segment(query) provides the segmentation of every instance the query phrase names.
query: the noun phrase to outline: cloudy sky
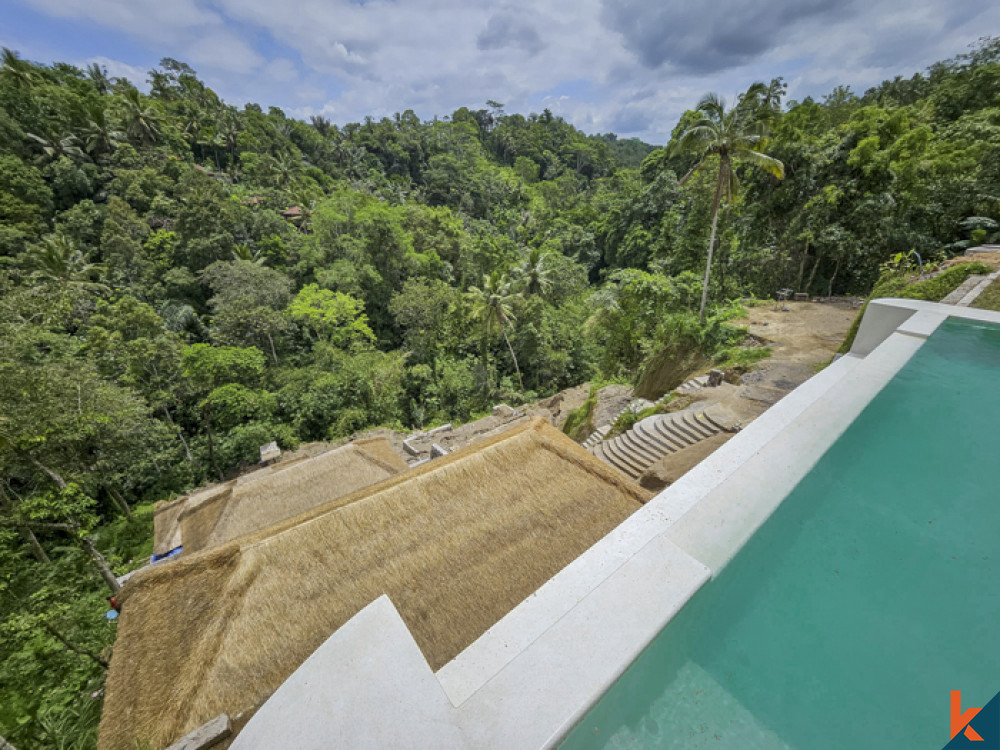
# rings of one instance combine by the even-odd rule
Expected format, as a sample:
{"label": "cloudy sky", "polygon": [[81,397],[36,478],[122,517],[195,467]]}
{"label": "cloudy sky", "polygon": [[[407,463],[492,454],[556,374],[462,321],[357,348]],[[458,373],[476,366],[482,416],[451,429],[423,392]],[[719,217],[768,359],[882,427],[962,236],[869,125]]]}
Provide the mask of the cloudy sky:
{"label": "cloudy sky", "polygon": [[561,0],[494,2],[481,0],[0,0],[0,43],[35,61],[96,62],[142,86],[148,69],[166,55],[187,62],[229,103],[275,105],[298,117],[321,112],[337,124],[412,109],[422,118],[447,115],[459,106],[482,107],[488,98],[503,102],[508,112],[541,111],[546,106],[588,132],[615,132],[662,144],[680,115],[708,90],[731,96],[753,81],[785,76],[791,97],[821,96],[842,82],[859,92],[883,79],[915,72],[934,62],[963,52],[982,35],[1000,34],[1000,2],[989,0]]}

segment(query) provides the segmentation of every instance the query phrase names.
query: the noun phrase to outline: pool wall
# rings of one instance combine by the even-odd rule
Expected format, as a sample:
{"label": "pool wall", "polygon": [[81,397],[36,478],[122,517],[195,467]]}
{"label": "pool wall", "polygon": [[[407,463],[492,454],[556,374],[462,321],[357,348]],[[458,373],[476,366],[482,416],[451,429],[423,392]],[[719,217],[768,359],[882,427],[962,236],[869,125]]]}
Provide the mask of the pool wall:
{"label": "pool wall", "polygon": [[332,738],[349,747],[408,747],[538,748],[555,746],[697,591],[718,574],[848,426],[942,322],[951,316],[1000,324],[1000,314],[919,301],[890,299],[871,301],[850,354],[837,360],[784,398],[542,586],[436,674],[431,671],[391,601],[383,595],[331,636],[254,716],[232,745],[234,750],[273,747],[275,742],[302,750],[327,747]]}

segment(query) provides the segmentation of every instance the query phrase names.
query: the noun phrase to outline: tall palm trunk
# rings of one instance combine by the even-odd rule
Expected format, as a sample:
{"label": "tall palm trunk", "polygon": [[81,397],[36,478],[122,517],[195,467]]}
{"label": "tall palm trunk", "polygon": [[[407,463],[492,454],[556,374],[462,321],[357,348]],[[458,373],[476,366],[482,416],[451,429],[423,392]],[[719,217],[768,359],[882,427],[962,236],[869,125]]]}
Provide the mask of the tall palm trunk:
{"label": "tall palm trunk", "polygon": [[518,363],[504,326],[501,324],[501,331],[507,344],[509,350],[511,354],[516,373],[518,377],[520,390],[524,392],[524,387],[522,378]]}
{"label": "tall palm trunk", "polygon": [[707,300],[714,246],[715,242],[720,204],[723,191],[724,180],[728,179],[729,160],[728,156],[723,156],[720,161],[718,180],[713,205],[713,216],[709,242],[702,294],[699,312],[699,322],[704,325],[705,319],[705,311]]}

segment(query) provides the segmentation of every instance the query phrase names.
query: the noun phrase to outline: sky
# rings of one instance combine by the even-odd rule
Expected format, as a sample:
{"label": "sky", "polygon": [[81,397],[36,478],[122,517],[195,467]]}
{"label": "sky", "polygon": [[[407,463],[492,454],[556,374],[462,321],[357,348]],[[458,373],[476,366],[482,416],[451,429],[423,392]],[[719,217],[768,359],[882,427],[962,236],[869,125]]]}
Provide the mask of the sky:
{"label": "sky", "polygon": [[910,76],[932,63],[964,52],[983,35],[1000,34],[1000,2],[989,0],[537,0],[93,0],[0,0],[0,43],[37,62],[96,63],[144,88],[148,70],[167,56],[186,62],[229,104],[275,106],[300,119],[318,113],[339,124],[411,110],[423,119],[448,115],[459,107],[482,108],[487,100],[502,102],[507,113],[553,111],[588,133],[611,132],[663,144],[682,113],[709,90],[731,98],[755,81],[784,76],[790,98],[821,97],[838,84],[850,85],[856,93],[896,75]]}

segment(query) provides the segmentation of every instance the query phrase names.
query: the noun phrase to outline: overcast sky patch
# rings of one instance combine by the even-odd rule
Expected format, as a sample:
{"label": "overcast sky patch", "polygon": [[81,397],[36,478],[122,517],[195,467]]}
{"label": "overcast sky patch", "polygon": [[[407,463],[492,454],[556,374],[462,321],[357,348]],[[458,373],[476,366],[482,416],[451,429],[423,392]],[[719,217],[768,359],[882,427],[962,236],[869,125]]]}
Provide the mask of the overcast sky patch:
{"label": "overcast sky patch", "polygon": [[710,90],[730,99],[754,81],[785,76],[790,98],[821,97],[838,83],[859,93],[885,79],[912,75],[934,62],[962,53],[983,34],[1000,30],[1000,2],[988,0],[722,0],[706,5],[683,0],[510,0],[501,5],[491,0],[288,0],[276,6],[271,0],[6,0],[0,42],[37,61],[101,62],[113,74],[142,85],[145,73],[166,55],[190,63],[223,98],[239,107],[251,100],[301,117],[321,113],[341,124],[413,109],[422,119],[448,115],[460,106],[483,107],[488,99],[504,103],[506,111],[528,113],[547,107],[588,132],[613,132],[664,143],[682,113]]}

